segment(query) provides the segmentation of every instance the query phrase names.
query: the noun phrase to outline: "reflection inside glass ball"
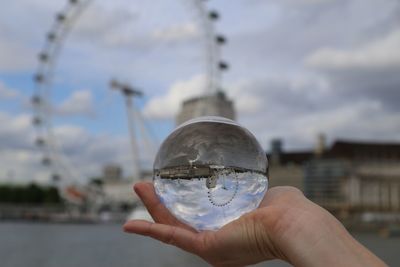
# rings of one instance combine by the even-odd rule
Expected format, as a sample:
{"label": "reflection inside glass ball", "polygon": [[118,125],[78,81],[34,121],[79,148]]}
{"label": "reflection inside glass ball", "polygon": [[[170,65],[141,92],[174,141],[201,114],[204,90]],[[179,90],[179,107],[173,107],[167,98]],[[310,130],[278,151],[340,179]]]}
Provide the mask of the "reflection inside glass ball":
{"label": "reflection inside glass ball", "polygon": [[240,216],[257,208],[263,198],[268,187],[267,170],[267,161],[265,153],[255,138],[250,132],[233,121],[219,117],[202,117],[184,123],[172,132],[160,147],[154,165],[154,184],[157,194],[162,202],[174,216],[198,230],[216,230]]}

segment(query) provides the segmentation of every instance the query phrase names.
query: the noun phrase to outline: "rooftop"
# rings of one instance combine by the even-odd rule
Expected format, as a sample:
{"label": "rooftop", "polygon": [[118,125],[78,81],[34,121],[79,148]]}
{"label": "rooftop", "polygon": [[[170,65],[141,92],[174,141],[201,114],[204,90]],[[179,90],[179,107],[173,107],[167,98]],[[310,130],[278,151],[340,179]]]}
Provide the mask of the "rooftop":
{"label": "rooftop", "polygon": [[[352,160],[400,160],[400,143],[392,142],[365,142],[345,140],[337,140],[330,147],[325,150],[321,157],[324,158],[336,158]],[[302,164],[316,157],[314,150],[307,150],[305,151],[293,151],[289,152],[281,151],[279,155],[279,163],[283,165],[292,164]],[[268,158],[271,159],[273,154],[267,153]]]}

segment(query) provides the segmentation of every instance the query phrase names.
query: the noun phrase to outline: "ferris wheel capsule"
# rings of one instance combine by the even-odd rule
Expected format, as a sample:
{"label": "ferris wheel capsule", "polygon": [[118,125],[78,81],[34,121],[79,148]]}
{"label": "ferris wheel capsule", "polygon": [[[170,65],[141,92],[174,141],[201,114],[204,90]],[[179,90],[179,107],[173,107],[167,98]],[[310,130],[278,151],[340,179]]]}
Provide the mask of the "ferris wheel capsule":
{"label": "ferris wheel capsule", "polygon": [[219,13],[217,11],[213,10],[214,11],[210,11],[209,14],[209,18],[212,20],[218,20],[220,17]]}
{"label": "ferris wheel capsule", "polygon": [[42,164],[45,166],[47,166],[51,165],[52,162],[50,158],[48,157],[44,157],[42,160]]}
{"label": "ferris wheel capsule", "polygon": [[47,35],[47,39],[52,42],[53,41],[56,39],[56,34],[53,32],[49,32]]}
{"label": "ferris wheel capsule", "polygon": [[35,144],[39,147],[43,147],[45,144],[45,140],[43,139],[44,138],[38,137],[35,142]]}
{"label": "ferris wheel capsule", "polygon": [[56,20],[60,22],[64,22],[66,19],[66,15],[62,13],[60,13],[56,15]]}
{"label": "ferris wheel capsule", "polygon": [[58,183],[56,182],[59,182],[62,178],[60,177],[62,176],[56,173],[54,174],[52,174],[51,178],[52,182]]}
{"label": "ferris wheel capsule", "polygon": [[32,120],[32,124],[35,126],[37,126],[41,125],[43,121],[42,120],[40,117],[35,116]]}
{"label": "ferris wheel capsule", "polygon": [[226,43],[227,41],[225,36],[221,35],[217,35],[216,38],[216,42],[221,45]]}
{"label": "ferris wheel capsule", "polygon": [[37,95],[34,95],[33,97],[32,95],[31,102],[33,105],[40,105],[42,101],[41,102],[41,97]]}
{"label": "ferris wheel capsule", "polygon": [[34,81],[38,83],[40,83],[44,82],[45,78],[44,80],[44,75],[40,73],[36,74],[34,77]]}
{"label": "ferris wheel capsule", "polygon": [[219,69],[224,71],[229,69],[229,67],[228,63],[224,62],[225,61],[220,61],[218,67],[219,65]]}
{"label": "ferris wheel capsule", "polygon": [[38,57],[39,57],[39,60],[43,62],[47,62],[49,57],[47,53],[43,52],[41,53],[40,53]]}

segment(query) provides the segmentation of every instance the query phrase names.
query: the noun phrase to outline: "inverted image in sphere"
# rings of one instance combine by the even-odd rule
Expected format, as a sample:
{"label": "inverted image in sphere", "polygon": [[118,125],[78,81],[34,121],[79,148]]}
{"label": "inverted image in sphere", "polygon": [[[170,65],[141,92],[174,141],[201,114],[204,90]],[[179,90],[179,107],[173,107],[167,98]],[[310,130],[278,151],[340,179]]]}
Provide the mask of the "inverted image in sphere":
{"label": "inverted image in sphere", "polygon": [[263,198],[268,187],[267,169],[268,165],[266,155],[255,137],[246,129],[231,120],[219,117],[202,117],[184,123],[172,132],[162,144],[155,159],[154,168],[154,184],[157,194],[162,202],[174,216],[198,230],[215,230],[249,212],[257,208]]}

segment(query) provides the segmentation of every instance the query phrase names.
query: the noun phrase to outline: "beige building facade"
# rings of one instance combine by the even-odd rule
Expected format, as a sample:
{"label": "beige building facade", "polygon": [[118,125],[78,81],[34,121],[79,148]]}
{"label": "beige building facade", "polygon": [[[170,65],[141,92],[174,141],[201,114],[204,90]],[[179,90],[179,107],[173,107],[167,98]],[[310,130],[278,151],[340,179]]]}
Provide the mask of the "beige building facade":
{"label": "beige building facade", "polygon": [[178,114],[176,118],[176,124],[179,125],[186,121],[197,117],[206,116],[219,116],[234,120],[236,117],[233,102],[227,98],[225,94],[221,91],[215,94],[197,97],[184,101]]}

